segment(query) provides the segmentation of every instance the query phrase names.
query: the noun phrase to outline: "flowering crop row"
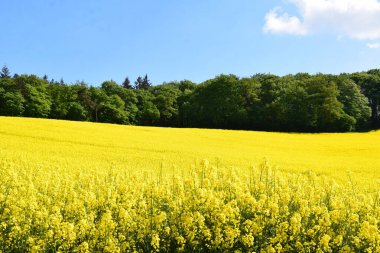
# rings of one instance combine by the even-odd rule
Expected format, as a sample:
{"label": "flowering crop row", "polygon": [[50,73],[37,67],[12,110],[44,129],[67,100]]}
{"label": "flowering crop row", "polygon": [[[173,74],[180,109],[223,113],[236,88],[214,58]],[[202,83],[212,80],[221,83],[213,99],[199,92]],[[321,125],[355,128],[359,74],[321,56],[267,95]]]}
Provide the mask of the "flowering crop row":
{"label": "flowering crop row", "polygon": [[378,191],[367,192],[357,189],[350,180],[345,184],[339,184],[328,178],[310,173],[289,174],[274,170],[265,162],[256,167],[245,170],[212,166],[205,161],[179,173],[158,169],[156,173],[130,172],[121,168],[71,170],[58,167],[31,166],[2,158],[0,162],[0,246],[0,252],[380,252],[380,198]]}

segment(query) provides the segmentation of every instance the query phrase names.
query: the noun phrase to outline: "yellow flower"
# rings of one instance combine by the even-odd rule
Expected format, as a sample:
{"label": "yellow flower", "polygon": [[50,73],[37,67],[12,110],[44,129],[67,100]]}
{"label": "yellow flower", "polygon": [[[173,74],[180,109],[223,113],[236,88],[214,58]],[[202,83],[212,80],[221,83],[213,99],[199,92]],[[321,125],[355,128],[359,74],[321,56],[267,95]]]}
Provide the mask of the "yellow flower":
{"label": "yellow flower", "polygon": [[242,236],[242,241],[244,245],[244,246],[249,247],[253,246],[254,241],[254,237],[250,234],[249,234]]}
{"label": "yellow flower", "polygon": [[339,236],[336,236],[333,242],[335,245],[340,246],[342,245],[343,240],[343,236],[341,235],[337,235]]}
{"label": "yellow flower", "polygon": [[153,234],[151,240],[150,244],[156,252],[157,250],[158,252],[160,245],[160,238],[158,234]]}
{"label": "yellow flower", "polygon": [[325,251],[329,251],[330,249],[329,243],[331,238],[329,235],[325,234],[320,240],[320,244],[321,248]]}

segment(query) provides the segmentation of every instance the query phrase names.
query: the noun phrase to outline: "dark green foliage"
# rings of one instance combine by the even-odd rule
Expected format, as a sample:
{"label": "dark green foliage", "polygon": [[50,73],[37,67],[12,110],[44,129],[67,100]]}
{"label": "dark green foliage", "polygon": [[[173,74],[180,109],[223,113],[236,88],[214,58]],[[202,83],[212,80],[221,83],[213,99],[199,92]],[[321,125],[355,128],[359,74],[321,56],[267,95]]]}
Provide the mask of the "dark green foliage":
{"label": "dark green foliage", "polygon": [[155,98],[153,94],[146,90],[136,90],[138,102],[137,100],[137,104],[138,110],[136,117],[137,121],[140,125],[155,125],[159,122],[160,116],[160,112],[154,103]]}
{"label": "dark green foliage", "polygon": [[68,107],[66,119],[72,120],[83,121],[87,120],[87,113],[85,109],[80,103],[76,102],[69,102],[68,105]]}
{"label": "dark green foliage", "polygon": [[193,126],[211,128],[240,128],[245,125],[245,121],[247,118],[247,109],[245,106],[244,94],[240,90],[240,83],[238,78],[233,75],[221,75],[213,79],[209,80],[199,85],[194,91],[190,100],[190,113],[189,117],[191,120],[190,124]]}
{"label": "dark green foliage", "polygon": [[133,88],[128,77],[127,76],[122,84],[122,86],[126,89],[132,89]]}
{"label": "dark green foliage", "polygon": [[127,77],[121,86],[113,81],[105,81],[98,87],[92,87],[82,82],[68,85],[62,79],[58,82],[53,80],[49,81],[46,75],[42,78],[32,75],[15,75],[11,77],[8,69],[4,66],[1,72],[0,85],[0,115],[13,116],[22,116],[128,124],[179,127],[196,127],[259,130],[316,132],[335,132],[359,130],[366,130],[380,126],[378,109],[380,102],[380,70],[373,70],[366,72],[350,74],[332,75],[300,73],[281,77],[270,74],[257,74],[248,78],[240,78],[234,75],[221,75],[197,85],[189,80],[171,82],[152,86],[147,75],[137,78],[133,89]]}
{"label": "dark green foliage", "polygon": [[90,102],[89,106],[91,111],[92,120],[96,122],[98,122],[101,117],[99,117],[100,115],[100,110],[102,109],[104,105],[107,101],[108,97],[106,93],[105,93],[103,89],[99,89],[94,87],[91,87],[90,90]]}
{"label": "dark green foliage", "polygon": [[273,102],[272,106],[266,108],[272,108],[272,110],[276,112],[276,117],[273,121],[273,123],[277,122],[279,124],[277,126],[287,131],[294,131],[294,129],[298,129],[300,131],[311,131],[316,128],[316,123],[313,119],[313,115],[309,112],[311,112],[310,104],[308,102],[308,98],[309,96],[305,88],[304,84],[296,80],[289,80],[289,82],[281,83],[279,90],[279,94]]}
{"label": "dark green foliage", "polygon": [[280,87],[279,85],[281,80],[278,76],[267,74],[269,75],[263,74],[257,74],[251,78],[255,79],[261,85],[259,91],[259,99],[260,103],[257,115],[258,129],[263,130],[278,130],[279,124],[277,121],[278,116],[278,112],[276,108],[275,100],[278,99],[280,92]]}
{"label": "dark green foliage", "polygon": [[[107,96],[117,95],[122,101],[123,109],[125,113],[126,118],[124,119],[124,123],[128,124],[132,124],[136,123],[136,116],[138,109],[136,103],[137,105],[137,98],[135,92],[129,89],[125,89],[125,87],[118,85],[116,82],[112,81],[106,81],[102,83],[101,88],[102,89],[106,92]],[[117,98],[113,98],[114,102],[118,105],[116,106],[118,107],[122,105],[118,102],[116,102]]]}
{"label": "dark green foliage", "polygon": [[25,100],[24,99],[20,92],[2,92],[0,89],[0,99],[1,103],[0,108],[0,115],[11,116],[21,116],[25,110],[24,105]]}
{"label": "dark green foliage", "polygon": [[196,85],[196,84],[188,80],[184,80],[179,82],[174,82],[174,86],[178,87],[178,89],[182,92],[191,91],[195,90],[197,86]]}
{"label": "dark green foliage", "polygon": [[160,114],[159,124],[163,126],[169,126],[178,125],[177,121],[179,112],[177,101],[182,92],[179,88],[179,84],[175,83],[168,83],[170,84],[165,84],[153,87],[150,91],[155,97],[153,100],[154,105],[156,106]]}
{"label": "dark green foliage", "polygon": [[44,92],[42,92],[37,88],[30,84],[26,84],[25,86],[26,94],[25,98],[26,102],[25,107],[25,111],[24,115],[30,117],[40,117],[45,118],[49,115],[51,107],[51,103],[47,96]]}
{"label": "dark green foliage", "polygon": [[124,124],[128,123],[128,115],[126,111],[124,109],[125,104],[121,98],[117,95],[112,95],[110,96],[105,98],[105,100],[101,102],[102,104],[100,108],[98,113],[99,115],[99,121],[102,122]]}
{"label": "dark green foliage", "polygon": [[146,74],[143,79],[140,75],[135,82],[135,87],[133,88],[137,89],[141,90],[141,89],[145,90],[150,88],[152,85]]}
{"label": "dark green foliage", "polygon": [[4,78],[0,79],[0,115],[11,116],[21,116],[25,110],[24,104],[25,100],[20,92],[16,88],[14,80],[10,78]]}
{"label": "dark green foliage", "polygon": [[368,99],[365,95],[361,93],[359,86],[346,75],[342,75],[335,78],[337,79],[336,83],[339,90],[338,100],[344,105],[343,109],[346,114],[351,117],[355,119],[356,123],[356,129],[360,129],[367,128],[371,115],[371,109],[368,105]]}
{"label": "dark green foliage", "polygon": [[350,77],[355,83],[359,85],[362,93],[368,98],[369,104],[371,108],[371,123],[372,127],[376,128],[380,127],[379,110],[378,110],[380,103],[380,70],[371,70],[367,72],[357,73],[352,74]]}
{"label": "dark green foliage", "polygon": [[23,112],[23,116],[32,117],[37,117],[46,118],[49,116],[51,108],[51,102],[50,97],[47,90],[48,84],[43,80],[34,75],[21,75],[14,78],[15,88],[20,92],[25,100],[24,106],[26,110]]}
{"label": "dark green foliage", "polygon": [[339,91],[335,82],[329,81],[327,77],[323,75],[318,75],[313,78],[307,79],[305,88],[308,95],[307,99],[309,112],[311,117],[311,122],[313,125],[315,131],[325,131],[330,132],[349,131],[353,129],[355,125],[355,119],[349,116],[344,112],[342,103],[338,99]]}
{"label": "dark green foliage", "polygon": [[11,77],[10,72],[7,66],[5,65],[4,65],[1,70],[0,75],[0,77],[1,79],[5,78],[9,78]]}

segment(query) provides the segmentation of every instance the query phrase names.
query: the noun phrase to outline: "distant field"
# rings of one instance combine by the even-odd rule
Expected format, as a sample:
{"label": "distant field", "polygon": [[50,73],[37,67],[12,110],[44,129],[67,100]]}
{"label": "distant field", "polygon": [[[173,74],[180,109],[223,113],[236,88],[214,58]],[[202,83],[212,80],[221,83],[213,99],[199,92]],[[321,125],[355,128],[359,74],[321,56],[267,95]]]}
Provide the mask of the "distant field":
{"label": "distant field", "polygon": [[63,164],[69,167],[102,167],[115,166],[125,168],[129,170],[156,171],[162,166],[166,170],[173,171],[173,167],[178,170],[187,170],[191,164],[207,159],[213,164],[228,167],[248,168],[259,163],[266,157],[271,164],[278,166],[280,170],[297,172],[311,170],[318,174],[322,173],[340,179],[346,179],[347,171],[351,171],[358,181],[376,178],[380,177],[380,132],[360,133],[316,134],[273,133],[267,132],[164,128],[127,126],[39,119],[0,117],[0,155],[12,158],[26,160],[30,163],[52,165]]}
{"label": "distant field", "polygon": [[[0,117],[0,252],[247,252],[380,252],[380,195],[378,178],[380,169],[380,132],[340,134],[294,134],[236,131],[139,127],[49,120]],[[264,161],[264,157],[277,167],[273,167]]]}

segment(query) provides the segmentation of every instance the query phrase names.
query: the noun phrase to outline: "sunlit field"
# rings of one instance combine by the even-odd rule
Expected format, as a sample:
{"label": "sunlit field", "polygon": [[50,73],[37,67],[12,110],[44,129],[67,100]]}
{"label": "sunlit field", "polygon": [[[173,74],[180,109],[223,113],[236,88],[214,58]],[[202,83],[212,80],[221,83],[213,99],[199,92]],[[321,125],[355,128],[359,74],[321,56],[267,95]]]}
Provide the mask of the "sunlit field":
{"label": "sunlit field", "polygon": [[180,170],[186,170],[192,165],[206,158],[211,163],[226,167],[248,168],[266,159],[283,171],[300,172],[311,170],[316,173],[331,176],[337,179],[346,179],[347,171],[354,173],[356,180],[372,180],[380,176],[380,132],[360,133],[314,134],[297,134],[243,131],[141,127],[52,120],[0,117],[0,156],[9,158],[26,161],[30,164],[36,164],[54,166],[66,166],[70,168],[106,168],[111,166],[118,166],[121,170],[144,171],[155,173],[162,165],[165,170],[172,172],[173,168]]}
{"label": "sunlit field", "polygon": [[380,210],[379,179],[380,163],[380,132],[336,134],[299,134],[217,130],[140,127],[50,120],[0,117],[0,252],[165,252],[221,252],[225,251],[248,252],[380,252],[380,234],[379,230]]}

